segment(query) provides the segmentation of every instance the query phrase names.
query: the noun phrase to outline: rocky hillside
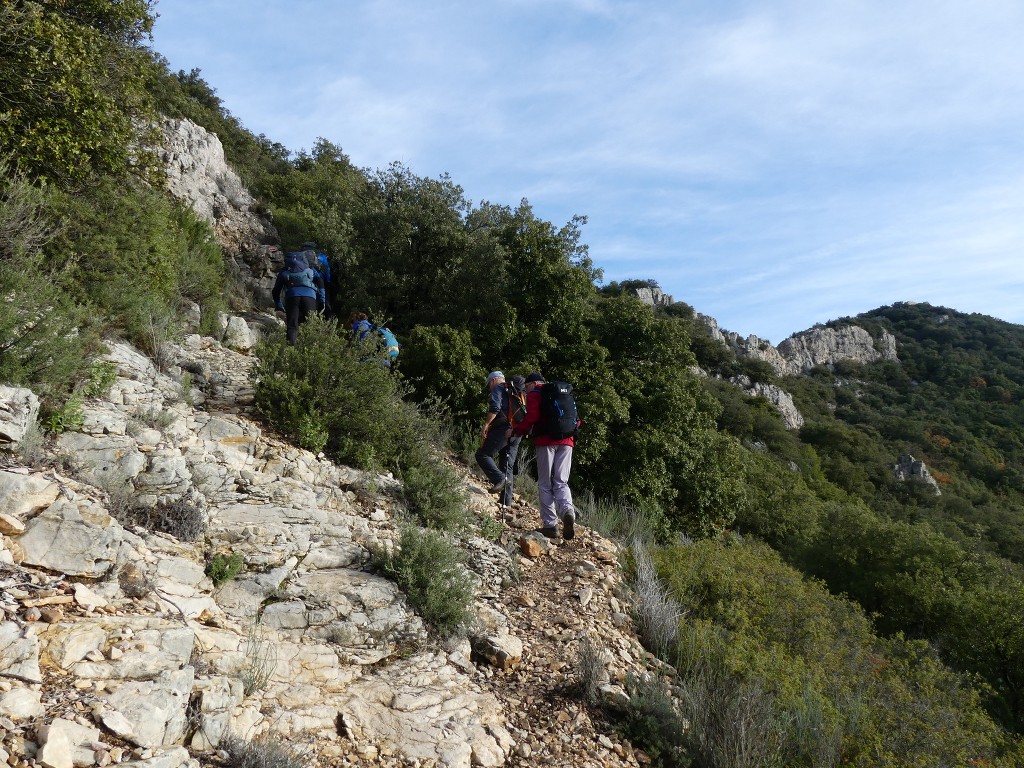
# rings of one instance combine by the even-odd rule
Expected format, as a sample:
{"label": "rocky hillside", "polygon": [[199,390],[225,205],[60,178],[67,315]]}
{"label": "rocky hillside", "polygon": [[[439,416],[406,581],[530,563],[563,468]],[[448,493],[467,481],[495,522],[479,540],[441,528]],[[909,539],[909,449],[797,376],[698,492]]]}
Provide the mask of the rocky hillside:
{"label": "rocky hillside", "polygon": [[[643,760],[574,695],[576,661],[582,641],[605,650],[605,695],[622,698],[624,677],[654,663],[633,634],[614,545],[585,530],[575,541],[556,547],[524,533],[537,525],[537,513],[521,504],[503,512],[471,477],[465,483],[473,513],[501,531],[495,542],[474,535],[465,542],[476,585],[475,624],[468,636],[445,640],[431,635],[394,584],[367,569],[371,548],[392,546],[396,538],[395,480],[336,465],[275,438],[247,415],[251,358],[208,338],[193,336],[173,347],[167,374],[123,342],[111,341],[108,357],[118,374],[108,396],[86,402],[83,426],[44,449],[24,445],[32,398],[25,390],[7,390],[0,408],[13,422],[1,430],[34,457],[31,466],[6,453],[0,477],[0,757],[10,765],[59,767],[117,764],[165,768],[218,764],[218,748],[229,734],[248,740],[270,733],[298,749],[306,765],[485,766],[510,765],[631,765]],[[230,555],[242,556],[237,576],[214,583],[210,563],[226,564]]]}

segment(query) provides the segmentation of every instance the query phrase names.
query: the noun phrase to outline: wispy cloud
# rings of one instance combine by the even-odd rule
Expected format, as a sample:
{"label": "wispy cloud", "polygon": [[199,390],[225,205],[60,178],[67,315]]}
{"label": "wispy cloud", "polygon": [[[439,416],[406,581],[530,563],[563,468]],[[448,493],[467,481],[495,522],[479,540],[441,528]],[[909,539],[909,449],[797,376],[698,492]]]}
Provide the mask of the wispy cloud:
{"label": "wispy cloud", "polygon": [[494,0],[490,3],[396,0],[265,0],[241,13],[235,3],[176,0],[161,9],[155,44],[178,68],[200,67],[234,113],[248,126],[299,150],[323,136],[341,145],[358,165],[381,166],[400,159],[425,176],[449,171],[471,199],[514,204],[527,195],[538,214],[559,223],[578,212],[591,217],[583,235],[608,278],[649,277],[731,329],[776,340],[819,321],[911,297],[1024,322],[1024,305],[1010,297],[1024,285],[1024,58],[1016,52],[1024,29],[1024,6],[1008,0],[979,0],[971,4],[917,0],[758,3],[742,0],[711,4],[614,0]]}

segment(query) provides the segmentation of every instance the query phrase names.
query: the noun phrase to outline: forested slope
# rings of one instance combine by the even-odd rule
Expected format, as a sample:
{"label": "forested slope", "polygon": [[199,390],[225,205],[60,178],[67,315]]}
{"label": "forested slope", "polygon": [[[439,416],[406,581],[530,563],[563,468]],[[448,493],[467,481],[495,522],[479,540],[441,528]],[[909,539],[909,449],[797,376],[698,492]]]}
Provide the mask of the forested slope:
{"label": "forested slope", "polygon": [[[56,3],[5,4],[0,18],[27,51],[1,59],[0,106],[11,129],[1,135],[4,166],[0,199],[0,285],[9,297],[0,310],[1,377],[40,390],[54,431],[72,417],[100,331],[118,331],[153,353],[179,330],[186,301],[200,304],[207,324],[229,300],[221,255],[208,227],[161,190],[155,158],[131,150],[152,138],[130,132],[163,114],[191,119],[218,133],[233,164],[273,217],[286,250],[312,238],[333,258],[339,315],[359,309],[390,325],[404,344],[399,375],[410,406],[428,403],[458,449],[483,413],[482,383],[487,370],[534,371],[575,382],[584,425],[575,459],[573,488],[591,511],[606,503],[618,510],[612,530],[640,529],[661,546],[653,560],[681,614],[668,613],[675,629],[658,649],[681,673],[670,693],[694,725],[683,752],[699,764],[713,765],[714,740],[747,701],[767,746],[766,765],[882,765],[1017,764],[1024,718],[1024,580],[1019,567],[1021,364],[1020,327],[923,305],[883,308],[849,321],[896,335],[901,362],[838,366],[775,382],[792,392],[808,423],[798,432],[787,431],[775,410],[724,381],[736,373],[773,381],[772,372],[715,341],[684,303],[656,311],[621,290],[609,290],[587,252],[583,216],[558,225],[543,219],[528,202],[473,202],[453,178],[422,178],[407,166],[361,170],[330,140],[298,154],[241,126],[197,71],[175,73],[143,44],[153,18],[150,4],[97,1],[81,14]],[[284,396],[298,440],[315,441],[335,456],[353,448],[315,402]],[[929,462],[944,493],[893,480],[892,466],[902,452]],[[635,712],[635,737],[656,741],[679,727]],[[408,472],[399,456],[356,451],[346,458]],[[37,89],[63,88],[92,100],[41,101]],[[659,754],[666,765],[683,759],[670,743]],[[82,43],[71,51],[57,43],[70,37]],[[36,48],[52,51],[50,59],[29,56]],[[268,405],[267,418],[289,425]],[[111,142],[88,140],[98,130]]]}

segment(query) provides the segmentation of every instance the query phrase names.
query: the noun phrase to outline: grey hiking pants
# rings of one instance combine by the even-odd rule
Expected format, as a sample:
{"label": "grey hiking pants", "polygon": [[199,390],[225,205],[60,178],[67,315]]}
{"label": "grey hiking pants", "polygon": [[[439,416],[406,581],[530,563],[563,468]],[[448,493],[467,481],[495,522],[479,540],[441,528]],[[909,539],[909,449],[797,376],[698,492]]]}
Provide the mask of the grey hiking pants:
{"label": "grey hiking pants", "polygon": [[571,467],[573,447],[567,445],[535,446],[538,480],[538,490],[542,527],[556,527],[567,512],[575,513],[571,492],[568,484]]}

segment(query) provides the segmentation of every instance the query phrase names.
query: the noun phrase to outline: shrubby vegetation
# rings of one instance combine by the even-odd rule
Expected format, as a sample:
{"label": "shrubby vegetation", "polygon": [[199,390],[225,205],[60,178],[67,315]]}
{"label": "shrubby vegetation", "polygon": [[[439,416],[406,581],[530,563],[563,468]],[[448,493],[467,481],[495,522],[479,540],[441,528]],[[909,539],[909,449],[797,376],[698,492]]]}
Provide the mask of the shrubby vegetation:
{"label": "shrubby vegetation", "polygon": [[[406,503],[420,523],[434,529],[458,529],[466,519],[456,477],[439,452],[438,413],[450,435],[464,435],[483,416],[483,374],[537,371],[575,384],[584,424],[574,460],[573,484],[580,499],[625,535],[646,531],[665,546],[651,554],[684,617],[673,640],[655,643],[682,672],[682,688],[667,691],[637,680],[638,706],[625,720],[660,744],[658,755],[709,765],[743,751],[768,765],[879,765],[1014,764],[1010,733],[1024,729],[1024,638],[1017,627],[1024,603],[1022,560],[1024,339],[1018,326],[926,305],[890,307],[854,319],[879,338],[884,329],[897,337],[902,363],[842,364],[781,381],[761,362],[737,359],[682,302],[654,311],[629,295],[652,280],[628,280],[605,286],[584,245],[582,216],[558,226],[539,217],[529,204],[472,203],[451,177],[423,178],[399,163],[373,172],[355,167],[339,146],[325,139],[299,154],[243,128],[197,71],[172,73],[164,60],[141,47],[154,20],[149,2],[98,0],[84,4],[22,3],[0,9],[0,287],[0,380],[31,386],[43,396],[53,429],[70,426],[93,378],[87,369],[105,331],[120,332],[155,356],[178,331],[182,303],[197,302],[207,324],[224,304],[223,262],[208,227],[160,192],[139,126],[154,125],[156,113],[193,119],[218,134],[232,163],[275,219],[287,248],[313,238],[334,258],[340,316],[357,309],[387,320],[404,344],[399,373],[382,369],[332,324],[307,323],[295,348],[271,337],[261,348],[257,405],[271,423],[311,450],[402,478]],[[443,536],[413,527],[395,558],[380,565],[405,581],[428,620],[447,628],[462,621],[418,574],[433,557],[450,558]],[[765,399],[747,397],[724,380],[737,375],[780,384],[793,394],[808,423],[790,433]],[[928,462],[944,493],[894,481],[890,467],[903,452]],[[663,693],[682,703],[692,724],[683,746],[667,736]],[[676,546],[680,533],[697,544]]]}
{"label": "shrubby vegetation", "polygon": [[381,351],[368,344],[354,342],[348,331],[334,322],[315,318],[302,326],[295,346],[286,346],[282,332],[270,337],[258,348],[259,361],[255,369],[255,407],[269,422],[314,452],[324,451],[338,462],[376,471],[394,470],[403,481],[405,500],[410,511],[430,526],[452,530],[467,521],[458,476],[440,457],[440,435],[438,425],[405,397],[409,393],[402,379],[390,369],[379,364]]}
{"label": "shrubby vegetation", "polygon": [[683,739],[698,765],[777,765],[796,766],[865,765],[1016,765],[1021,756],[1016,746],[986,714],[981,697],[970,680],[943,667],[925,643],[876,635],[862,609],[827,592],[821,584],[806,580],[765,545],[733,538],[663,548],[656,553],[657,570],[684,614],[674,646],[662,653],[678,667],[681,676],[673,693],[682,707],[680,715],[691,723]]}
{"label": "shrubby vegetation", "polygon": [[410,604],[440,634],[449,635],[465,628],[473,618],[473,586],[462,549],[441,532],[407,525],[402,532],[396,548],[392,550],[382,549],[373,554],[373,565],[385,575],[395,580],[405,593]]}

